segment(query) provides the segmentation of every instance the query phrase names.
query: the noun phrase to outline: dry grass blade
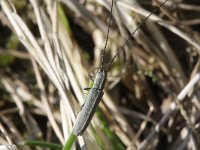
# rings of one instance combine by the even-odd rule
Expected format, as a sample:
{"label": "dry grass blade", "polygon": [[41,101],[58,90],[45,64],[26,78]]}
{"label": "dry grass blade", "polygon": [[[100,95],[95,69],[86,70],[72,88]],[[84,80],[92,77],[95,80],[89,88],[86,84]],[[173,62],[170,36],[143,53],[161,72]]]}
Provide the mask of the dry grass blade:
{"label": "dry grass blade", "polygon": [[[113,14],[110,15],[111,0],[99,0],[93,1],[71,0],[51,1],[27,0],[1,0],[0,27],[4,29],[0,31],[0,110],[0,129],[3,136],[0,139],[0,144],[15,144],[17,149],[35,149],[28,146],[17,145],[19,141],[30,139],[54,142],[62,145],[69,136],[77,115],[85,101],[84,88],[88,86],[88,74],[99,68],[99,64],[106,66],[116,56],[108,72],[103,98],[86,132],[78,138],[74,149],[143,149],[147,150],[166,149],[189,149],[196,150],[200,145],[199,135],[200,125],[200,101],[199,84],[200,74],[199,69],[200,65],[199,18],[199,0],[187,1],[178,0],[178,1],[169,0],[149,18],[145,22],[129,40],[121,52],[117,53],[126,40],[151,11],[160,6],[165,0],[153,0],[149,1],[143,0],[114,0]],[[107,35],[107,25],[111,15],[112,19],[107,47],[105,51],[105,58],[100,58]],[[39,150],[44,148],[35,148]]]}

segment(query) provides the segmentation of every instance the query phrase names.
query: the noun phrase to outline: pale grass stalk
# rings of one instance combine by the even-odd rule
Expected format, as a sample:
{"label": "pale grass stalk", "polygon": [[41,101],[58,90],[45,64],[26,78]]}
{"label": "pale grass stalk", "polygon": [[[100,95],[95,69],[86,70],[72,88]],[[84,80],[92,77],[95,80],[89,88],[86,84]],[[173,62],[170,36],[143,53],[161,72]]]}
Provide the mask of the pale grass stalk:
{"label": "pale grass stalk", "polygon": [[19,82],[18,80],[19,84],[17,84],[17,89],[15,90],[16,94],[20,97],[20,100],[21,98],[23,102],[30,103],[34,106],[42,110],[43,107],[41,101],[35,97],[27,90],[29,88],[27,87],[26,87],[24,83],[20,81]]}
{"label": "pale grass stalk", "polygon": [[0,121],[0,129],[1,133],[5,136],[6,139],[9,144],[13,144],[13,142],[11,138],[8,133]]}
{"label": "pale grass stalk", "polygon": [[[6,13],[6,14],[9,18],[15,28],[17,33],[18,33],[19,38],[21,39],[23,44],[26,46],[29,51],[39,63],[52,80],[54,83],[58,88],[60,90],[64,93],[62,85],[55,74],[55,70],[53,71],[51,67],[43,53],[41,48],[39,46],[35,39],[30,31],[21,19],[17,14],[13,14],[12,9],[10,9],[9,3],[5,0],[3,0],[2,3],[3,8]],[[31,42],[30,44],[28,39],[27,41],[27,36],[30,40]],[[15,22],[17,22],[21,25],[19,27],[18,24]],[[14,19],[17,18],[17,21]],[[23,39],[21,38],[19,37],[23,37]],[[63,95],[62,93],[61,95]],[[13,17],[14,16],[16,17]],[[21,27],[23,28],[20,28]]]}
{"label": "pale grass stalk", "polygon": [[57,71],[54,66],[54,68],[53,69],[46,56],[41,48],[38,44],[36,40],[26,25],[20,17],[14,11],[7,0],[2,0],[1,3],[3,9],[6,14],[11,22],[11,23],[16,31],[18,36],[20,40],[25,46],[29,52],[33,55],[36,60],[44,70],[51,79],[57,88],[59,92],[61,97],[65,100],[65,104],[67,105],[67,110],[70,115],[70,116],[73,121],[75,120],[75,116],[73,111],[70,105],[68,97],[66,91],[60,78],[58,75]]}
{"label": "pale grass stalk", "polygon": [[15,57],[22,59],[29,59],[29,57],[28,53],[24,52],[20,52],[20,50],[11,49],[10,51],[6,51],[6,49],[2,48],[0,48],[0,55],[8,55],[6,54],[13,55]]}
{"label": "pale grass stalk", "polygon": [[[152,53],[154,50],[156,54],[154,54],[156,58],[156,59],[160,60],[160,63],[163,64],[162,60],[163,61],[166,63],[165,66],[161,65],[161,66],[163,69],[164,72],[166,70],[162,67],[171,66],[169,67],[168,67],[168,71],[172,73],[168,75],[170,76],[174,74],[180,86],[178,87],[183,87],[185,82],[186,82],[186,78],[185,76],[182,68],[173,52],[173,51],[167,41],[163,35],[155,25],[149,21],[147,27],[152,34],[151,35],[154,39],[155,43],[161,48],[160,49],[151,41],[149,39],[143,32],[140,32],[140,29],[134,36],[137,40],[140,43],[146,47],[150,49],[152,49]],[[130,3],[118,2],[117,1],[117,6],[119,6],[123,5],[124,7],[118,7],[119,10],[123,17],[121,18],[127,22],[126,25],[130,32],[136,28],[137,26],[135,19],[132,15],[131,17],[131,12],[133,11],[144,16],[144,17],[148,16],[150,12],[147,11],[141,7],[135,2]],[[160,21],[161,21],[161,19],[155,15],[153,15],[148,19],[156,19]],[[129,9],[126,9],[125,5],[126,7],[127,5]],[[173,81],[173,78],[169,79]],[[161,53],[160,50],[161,49],[162,51]],[[156,56],[157,54],[157,58]]]}
{"label": "pale grass stalk", "polygon": [[[78,74],[82,74],[81,64],[77,64],[80,65],[77,67],[75,66],[77,62],[73,59],[75,56],[74,52],[79,50],[78,49],[76,46],[73,46],[69,33],[67,32],[65,28],[59,20],[58,25],[58,34],[60,42],[62,43],[63,49],[61,49],[61,53],[62,53],[63,60],[65,64],[67,72],[67,76],[68,76],[70,82],[79,103],[82,104],[84,103],[83,93],[77,80],[76,75],[72,69],[72,68],[77,69]],[[76,57],[77,59],[77,56]]]}
{"label": "pale grass stalk", "polygon": [[37,123],[32,116],[29,111],[26,110],[23,104],[21,99],[17,94],[16,92],[15,92],[17,88],[16,84],[13,84],[10,79],[3,77],[1,80],[2,83],[6,89],[10,94],[12,98],[17,106],[19,111],[19,115],[21,116],[22,120],[28,131],[30,135],[34,137],[39,138],[42,136],[41,133],[41,131],[37,124]]}
{"label": "pale grass stalk", "polygon": [[[46,31],[47,28],[45,27],[44,20],[42,17],[40,8],[39,7],[38,0],[30,0],[30,2],[31,2],[34,9],[34,10],[36,17],[38,26],[41,36],[42,39],[44,43],[44,47],[46,54],[47,58],[53,69],[55,69],[55,63],[53,55],[52,51],[53,53],[50,43],[50,41],[49,41],[47,32],[52,32],[50,31]],[[59,78],[58,74],[57,77]],[[57,73],[56,70],[55,73]]]}
{"label": "pale grass stalk", "polygon": [[[77,1],[71,0],[65,1],[67,0],[60,0],[75,12],[76,16],[80,16],[85,19],[92,22],[96,27],[100,29],[106,34],[107,32],[107,26],[103,21],[98,18],[94,16],[84,7]],[[92,27],[91,24],[90,27]]]}
{"label": "pale grass stalk", "polygon": [[192,131],[190,130],[186,127],[184,127],[180,132],[179,136],[174,143],[171,149],[172,150],[183,149],[185,148],[193,150],[198,150],[198,145],[199,144],[195,143],[194,136],[192,135]]}
{"label": "pale grass stalk", "polygon": [[[150,20],[156,22],[162,26],[166,28],[183,39],[196,48],[200,54],[200,44],[187,34],[181,31],[181,30],[174,26],[168,23],[159,17],[153,14],[149,19]],[[121,1],[117,2],[117,5],[119,5],[119,7],[125,7],[123,8],[128,9],[132,11],[137,12],[137,14],[139,14],[145,17],[147,17],[148,16],[150,12],[149,12],[144,9],[140,7],[131,5],[131,6]]]}
{"label": "pale grass stalk", "polygon": [[60,86],[61,81],[59,79],[56,75],[54,70],[52,70],[52,68],[45,56],[42,50],[38,44],[36,40],[26,25],[20,17],[15,13],[14,13],[9,5],[9,3],[5,0],[3,0],[1,1],[2,7],[12,24],[14,28],[17,33],[19,38],[23,44],[27,47],[27,49],[34,57],[37,61],[42,67],[48,75],[53,81],[57,86]]}
{"label": "pale grass stalk", "polygon": [[136,143],[136,146],[138,144],[139,146],[139,143],[136,142],[140,140],[137,139],[141,136],[142,133],[145,129],[148,122],[147,118],[151,118],[150,117],[154,110],[154,106],[152,105],[151,105],[146,116],[148,117],[142,121],[144,122],[142,122],[138,131],[136,134],[136,135],[133,140],[132,143]]}
{"label": "pale grass stalk", "polygon": [[0,149],[3,150],[17,150],[16,145],[12,144],[7,144],[9,145],[0,145]]}
{"label": "pale grass stalk", "polygon": [[58,38],[58,37],[56,33],[55,33],[50,36],[50,37],[53,48],[56,50],[55,55],[55,65],[59,75],[64,83],[63,83],[65,86],[66,87],[69,89],[69,81],[67,75],[67,71],[64,61],[65,57],[64,59],[64,54],[62,53],[63,49],[62,51]]}
{"label": "pale grass stalk", "polygon": [[56,122],[51,109],[49,103],[45,90],[44,84],[41,77],[38,67],[36,63],[33,59],[33,58],[31,59],[33,66],[33,67],[35,74],[39,89],[40,89],[40,93],[41,99],[43,103],[43,107],[45,107],[42,109],[45,109],[45,113],[46,113],[49,120],[55,132],[55,133],[61,142],[63,143],[65,142],[62,134]]}
{"label": "pale grass stalk", "polygon": [[11,95],[13,99],[19,110],[19,113],[22,118],[26,118],[24,117],[25,113],[25,109],[22,102],[18,96],[15,92],[15,88],[12,87],[14,87],[11,82],[8,78],[1,78],[1,81],[4,86]]}
{"label": "pale grass stalk", "polygon": [[185,86],[180,92],[178,95],[176,101],[173,102],[171,103],[170,108],[166,111],[164,115],[155,127],[155,128],[145,139],[138,147],[138,149],[142,150],[143,149],[149,145],[151,145],[153,140],[155,140],[155,138],[163,125],[166,123],[169,118],[173,113],[176,109],[177,111],[177,103],[175,102],[177,101],[181,102],[194,87],[200,79],[200,72],[198,72]]}
{"label": "pale grass stalk", "polygon": [[[104,102],[111,112],[112,114],[116,114],[114,116],[116,121],[120,124],[120,128],[121,127],[123,132],[119,133],[120,134],[124,136],[119,136],[123,142],[124,143],[127,145],[131,145],[131,141],[130,137],[135,137],[135,134],[131,127],[124,116],[121,113],[116,105],[111,99],[111,98],[108,93],[109,92],[105,91],[104,96]],[[124,138],[121,138],[122,137]]]}
{"label": "pale grass stalk", "polygon": [[58,31],[58,8],[57,10],[58,6],[58,1],[56,0],[53,1],[53,6],[52,11],[53,9],[53,13],[52,17],[53,15],[52,20],[52,29],[53,33],[57,33]]}
{"label": "pale grass stalk", "polygon": [[72,123],[68,116],[67,117],[66,108],[64,102],[64,100],[60,100],[60,111],[62,123],[62,127],[64,138],[65,139],[67,139],[72,128]]}
{"label": "pale grass stalk", "polygon": [[180,85],[180,87],[183,87],[186,82],[186,77],[180,64],[177,57],[174,53],[174,52],[169,43],[157,26],[153,23],[152,22],[148,22],[147,28],[149,29],[151,35],[154,39],[154,40],[158,46],[162,49],[162,53],[163,53],[167,60],[167,66],[170,66],[170,68],[174,68],[169,70],[174,74],[175,74],[176,79]]}
{"label": "pale grass stalk", "polygon": [[[2,119],[5,124],[6,122],[6,124],[10,130],[11,134],[12,132],[14,136],[15,135],[18,141],[23,141],[23,138],[20,132],[16,127],[13,121],[9,119],[9,118],[2,114],[0,114],[2,116],[0,118]],[[10,144],[12,143],[7,142]]]}

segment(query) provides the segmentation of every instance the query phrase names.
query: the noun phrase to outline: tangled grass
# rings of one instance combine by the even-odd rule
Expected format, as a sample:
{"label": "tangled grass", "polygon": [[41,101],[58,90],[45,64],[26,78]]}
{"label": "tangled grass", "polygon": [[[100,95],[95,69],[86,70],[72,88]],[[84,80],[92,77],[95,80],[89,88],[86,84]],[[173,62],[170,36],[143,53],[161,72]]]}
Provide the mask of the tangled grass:
{"label": "tangled grass", "polygon": [[[69,135],[77,114],[84,102],[84,93],[82,89],[88,86],[88,73],[94,72],[100,66],[101,52],[104,47],[110,11],[111,0],[83,1],[79,0],[61,0],[59,3],[55,0],[50,1],[26,0],[17,1],[1,0],[0,23],[1,28],[0,33],[0,93],[0,127],[1,135],[0,139],[1,147],[11,149],[30,150],[35,148],[48,147],[55,149],[61,149]],[[200,104],[199,81],[200,77],[199,66],[200,39],[199,32],[200,3],[196,0],[190,1],[168,1],[156,14],[152,15],[128,43],[113,63],[111,68],[108,72],[108,78],[102,101],[86,133],[79,137],[74,147],[84,149],[167,149],[198,149],[200,141],[199,136]],[[143,19],[163,1],[159,0],[147,1],[143,0],[139,1],[118,0],[114,2],[113,19],[110,30],[108,45],[105,55],[105,64],[116,54],[117,50]]]}

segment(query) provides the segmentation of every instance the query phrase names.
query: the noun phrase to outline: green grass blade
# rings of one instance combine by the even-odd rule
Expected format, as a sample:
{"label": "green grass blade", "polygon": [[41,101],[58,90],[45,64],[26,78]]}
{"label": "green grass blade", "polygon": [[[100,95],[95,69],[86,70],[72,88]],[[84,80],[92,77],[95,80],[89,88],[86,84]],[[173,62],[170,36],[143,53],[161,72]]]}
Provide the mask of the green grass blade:
{"label": "green grass blade", "polygon": [[24,141],[23,145],[28,145],[29,146],[36,147],[36,146],[49,148],[55,150],[61,150],[63,146],[59,144],[52,143],[43,141],[29,140],[25,140],[27,141]]}
{"label": "green grass blade", "polygon": [[77,137],[77,136],[72,133],[71,133],[69,137],[62,150],[71,150],[72,146],[75,141]]}

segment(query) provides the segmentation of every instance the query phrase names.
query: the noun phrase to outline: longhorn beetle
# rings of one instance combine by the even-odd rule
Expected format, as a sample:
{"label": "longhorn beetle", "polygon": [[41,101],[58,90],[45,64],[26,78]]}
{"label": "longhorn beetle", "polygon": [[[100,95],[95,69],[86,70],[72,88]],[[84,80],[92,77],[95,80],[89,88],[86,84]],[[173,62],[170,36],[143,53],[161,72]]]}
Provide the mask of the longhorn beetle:
{"label": "longhorn beetle", "polygon": [[[104,93],[103,91],[104,87],[107,77],[107,72],[109,69],[111,65],[117,56],[123,49],[124,47],[127,43],[132,37],[137,30],[141,27],[149,17],[157,11],[157,9],[156,9],[147,16],[138,26],[131,34],[121,47],[117,50],[117,52],[105,68],[103,67],[104,55],[106,49],[108,38],[110,26],[112,18],[112,13],[114,0],[112,0],[110,17],[108,26],[108,30],[106,39],[105,46],[102,52],[101,58],[101,62],[100,67],[96,72],[94,83],[88,94],[87,94],[85,99],[85,103],[81,110],[78,114],[76,120],[74,124],[73,131],[71,132],[77,136],[82,135],[82,134],[86,129],[92,118],[95,112],[98,105],[102,98]],[[165,0],[158,8],[158,9],[164,5],[168,0]]]}

